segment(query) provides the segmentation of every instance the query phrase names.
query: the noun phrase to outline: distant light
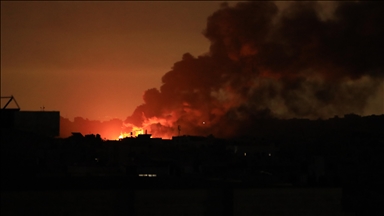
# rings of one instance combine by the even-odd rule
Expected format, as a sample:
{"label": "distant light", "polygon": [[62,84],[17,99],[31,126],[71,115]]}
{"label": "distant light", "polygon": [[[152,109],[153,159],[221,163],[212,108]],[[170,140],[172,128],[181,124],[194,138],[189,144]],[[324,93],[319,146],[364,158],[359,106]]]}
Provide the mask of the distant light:
{"label": "distant light", "polygon": [[138,174],[139,177],[157,177],[157,174]]}
{"label": "distant light", "polygon": [[244,153],[244,156],[246,156],[246,153]]}
{"label": "distant light", "polygon": [[201,123],[205,124],[205,121],[204,121]]}
{"label": "distant light", "polygon": [[98,158],[95,158],[95,161],[98,161]]}
{"label": "distant light", "polygon": [[268,156],[271,156],[271,153],[269,153]]}

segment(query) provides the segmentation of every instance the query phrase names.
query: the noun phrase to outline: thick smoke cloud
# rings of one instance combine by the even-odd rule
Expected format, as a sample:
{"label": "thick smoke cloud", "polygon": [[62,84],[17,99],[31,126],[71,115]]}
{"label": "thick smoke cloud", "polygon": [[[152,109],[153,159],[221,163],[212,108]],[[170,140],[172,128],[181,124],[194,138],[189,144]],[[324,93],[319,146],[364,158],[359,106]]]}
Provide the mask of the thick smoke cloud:
{"label": "thick smoke cloud", "polygon": [[137,107],[133,114],[125,120],[127,125],[143,126],[155,136],[176,136],[179,124],[183,134],[214,135],[223,137],[241,133],[258,124],[258,119],[267,118],[325,118],[352,113],[362,113],[370,96],[375,93],[383,81],[384,76],[381,55],[383,48],[384,4],[380,2],[346,2],[338,3],[332,16],[326,19],[322,16],[319,3],[313,2],[295,2],[281,10],[272,2],[242,2],[233,7],[223,4],[221,8],[208,18],[204,35],[211,43],[209,54],[195,57],[187,53],[182,56],[182,60],[175,63],[171,70],[163,76],[161,89],[150,89],[145,92],[143,98],[145,103]]}

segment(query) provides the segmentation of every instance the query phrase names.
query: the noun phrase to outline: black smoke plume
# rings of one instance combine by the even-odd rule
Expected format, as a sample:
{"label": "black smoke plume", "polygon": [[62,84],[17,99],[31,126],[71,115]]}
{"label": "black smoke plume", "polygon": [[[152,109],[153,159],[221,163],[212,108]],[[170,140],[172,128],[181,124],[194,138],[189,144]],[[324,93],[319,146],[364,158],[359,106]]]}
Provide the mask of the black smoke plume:
{"label": "black smoke plume", "polygon": [[352,113],[362,113],[370,96],[377,91],[384,79],[382,54],[383,50],[384,2],[338,2],[333,13],[327,17],[323,17],[321,4],[316,2],[295,2],[282,9],[273,2],[256,2],[242,2],[231,8],[225,4],[208,18],[204,35],[211,43],[209,53],[196,57],[188,53],[184,54],[181,61],[175,63],[171,70],[162,77],[162,85],[159,89],[149,89],[143,94],[144,101],[125,122],[129,124],[147,128],[154,136],[177,135],[179,124],[182,134],[214,135],[224,137],[245,132],[257,124],[261,118],[325,118]]}

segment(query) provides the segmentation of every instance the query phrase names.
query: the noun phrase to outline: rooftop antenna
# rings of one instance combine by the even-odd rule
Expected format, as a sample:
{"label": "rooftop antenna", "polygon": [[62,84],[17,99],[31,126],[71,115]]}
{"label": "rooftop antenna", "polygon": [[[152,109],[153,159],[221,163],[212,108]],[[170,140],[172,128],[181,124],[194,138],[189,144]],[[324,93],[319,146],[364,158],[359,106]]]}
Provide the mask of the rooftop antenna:
{"label": "rooftop antenna", "polygon": [[6,108],[12,100],[14,101],[20,111],[20,108],[17,102],[13,96],[12,94],[11,96],[9,96],[1,97],[1,99],[5,98],[9,98],[8,102],[6,103],[2,109],[6,109]]}
{"label": "rooftop antenna", "polygon": [[178,136],[180,136],[180,133],[181,129],[180,125],[178,125]]}

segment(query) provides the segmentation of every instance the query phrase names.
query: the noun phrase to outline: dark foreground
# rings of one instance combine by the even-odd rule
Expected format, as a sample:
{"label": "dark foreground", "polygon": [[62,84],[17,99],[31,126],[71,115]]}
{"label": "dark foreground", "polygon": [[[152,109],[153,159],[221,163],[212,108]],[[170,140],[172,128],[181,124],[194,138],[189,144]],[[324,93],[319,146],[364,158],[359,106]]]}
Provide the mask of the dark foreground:
{"label": "dark foreground", "polygon": [[380,189],[384,180],[383,168],[384,136],[383,131],[384,115],[380,116],[360,117],[352,114],[342,119],[336,118],[325,120],[262,120],[258,121],[260,126],[252,137],[243,137],[225,140],[212,137],[182,136],[175,137],[171,140],[152,139],[147,135],[135,138],[127,138],[120,141],[105,141],[94,135],[83,135],[75,133],[70,137],[63,139],[52,138],[25,131],[8,128],[1,128],[1,215],[182,215],[365,215],[384,215],[384,195]]}
{"label": "dark foreground", "polygon": [[227,180],[178,179],[107,177],[60,177],[55,178],[34,179],[19,181],[10,179],[2,181],[1,204],[1,215],[115,215],[379,215],[382,210],[380,197],[375,197],[375,193],[361,192],[358,198],[348,194],[351,190],[341,188],[321,187],[294,187],[287,185],[269,185],[259,186]]}

